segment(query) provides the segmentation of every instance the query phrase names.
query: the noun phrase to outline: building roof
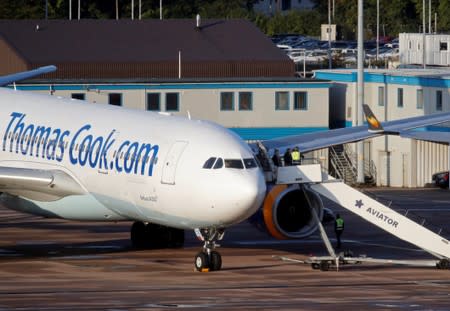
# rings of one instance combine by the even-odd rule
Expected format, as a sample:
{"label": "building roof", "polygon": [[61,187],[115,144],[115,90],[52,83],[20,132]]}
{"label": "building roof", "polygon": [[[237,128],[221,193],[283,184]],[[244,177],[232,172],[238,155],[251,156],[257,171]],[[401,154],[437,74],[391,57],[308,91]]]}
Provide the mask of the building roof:
{"label": "building roof", "polygon": [[178,77],[179,56],[181,60],[181,76],[193,77],[272,76],[294,76],[294,63],[281,51],[255,26],[247,20],[205,20],[198,28],[194,19],[170,19],[163,20],[0,20],[0,55],[10,63],[0,67],[0,74],[10,73],[24,66],[28,69],[43,65],[53,64],[60,68],[55,77],[66,78],[95,77],[104,78],[114,77],[123,78],[130,74],[134,77]]}

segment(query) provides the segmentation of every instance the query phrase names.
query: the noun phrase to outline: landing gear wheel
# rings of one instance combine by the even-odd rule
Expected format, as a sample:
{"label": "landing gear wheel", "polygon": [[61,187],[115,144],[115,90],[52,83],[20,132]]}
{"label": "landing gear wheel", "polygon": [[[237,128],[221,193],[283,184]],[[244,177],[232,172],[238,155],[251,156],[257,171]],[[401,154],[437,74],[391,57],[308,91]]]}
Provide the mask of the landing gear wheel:
{"label": "landing gear wheel", "polygon": [[194,262],[196,270],[200,272],[204,270],[209,268],[209,259],[207,254],[203,252],[199,252],[195,257],[195,261]]}
{"label": "landing gear wheel", "polygon": [[145,247],[146,239],[146,227],[144,223],[142,222],[134,222],[131,228],[131,232],[130,233],[132,246],[135,248],[141,248]]}
{"label": "landing gear wheel", "polygon": [[321,260],[320,266],[320,270],[323,271],[328,271],[330,267],[330,263],[328,261],[324,260],[322,262]]}
{"label": "landing gear wheel", "polygon": [[203,248],[202,252],[201,252],[196,255],[194,264],[197,271],[203,271],[203,269],[210,269],[207,271],[217,271],[221,269],[222,265],[222,260],[221,255],[214,249],[220,246],[215,242],[222,240],[224,233],[224,229],[212,227],[213,228],[207,228],[195,229],[195,234],[200,240],[204,242]]}
{"label": "landing gear wheel", "polygon": [[211,271],[217,271],[221,269],[222,265],[222,261],[220,253],[219,253],[216,251],[212,251],[210,254],[210,267]]}
{"label": "landing gear wheel", "polygon": [[320,268],[320,264],[316,263],[312,263],[311,265],[312,269],[315,269],[316,270]]}

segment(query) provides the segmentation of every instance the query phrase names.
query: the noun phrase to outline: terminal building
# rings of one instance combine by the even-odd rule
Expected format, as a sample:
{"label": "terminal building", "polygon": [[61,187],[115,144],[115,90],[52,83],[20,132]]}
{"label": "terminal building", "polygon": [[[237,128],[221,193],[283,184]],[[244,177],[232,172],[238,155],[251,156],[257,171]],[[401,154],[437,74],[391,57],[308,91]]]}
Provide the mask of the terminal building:
{"label": "terminal building", "polygon": [[[450,70],[434,69],[404,69],[400,70],[366,70],[364,77],[364,100],[371,108],[380,121],[389,121],[397,119],[446,111],[450,111]],[[436,143],[390,136],[375,138],[364,142],[364,159],[376,168],[376,185],[402,187],[421,187],[431,182],[432,173],[449,169],[449,153],[447,144]],[[317,71],[314,76],[319,79],[328,79],[333,81],[333,86],[330,91],[330,96],[333,100],[331,116],[341,125],[349,126],[356,125],[354,120],[357,120],[357,72],[353,70],[329,70],[325,71]],[[447,124],[417,130],[450,131]]]}

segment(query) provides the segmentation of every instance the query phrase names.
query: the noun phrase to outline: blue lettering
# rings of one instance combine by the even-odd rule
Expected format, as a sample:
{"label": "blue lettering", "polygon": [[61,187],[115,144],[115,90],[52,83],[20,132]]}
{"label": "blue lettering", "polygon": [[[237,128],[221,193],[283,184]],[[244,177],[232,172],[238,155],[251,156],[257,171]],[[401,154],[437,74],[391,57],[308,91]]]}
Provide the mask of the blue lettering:
{"label": "blue lettering", "polygon": [[[16,148],[15,152],[18,153],[19,151],[19,145],[20,145],[19,141],[21,138],[22,134],[25,124],[22,122],[25,116],[25,114],[23,114],[21,118],[19,120],[14,129],[12,137],[11,136],[11,141],[10,152],[12,152],[13,148],[14,138],[16,141]],[[16,131],[20,130],[19,131],[19,132]]]}
{"label": "blue lettering", "polygon": [[[85,137],[80,145],[80,147],[78,152],[79,158],[79,163],[82,167],[83,166],[86,164],[88,157],[89,150],[93,139],[92,135],[89,135]],[[83,156],[83,151],[85,151],[84,154]]]}
{"label": "blue lettering", "polygon": [[55,129],[53,132],[54,138],[50,140],[49,144],[47,146],[46,151],[46,155],[48,160],[54,160],[57,146],[61,132],[61,130],[59,129]]}
{"label": "blue lettering", "polygon": [[[32,136],[34,129],[34,125],[31,124],[27,126],[25,130],[21,140],[21,152],[24,156],[25,155],[28,153],[28,149],[29,149]],[[26,140],[26,145],[22,142],[25,140]],[[23,147],[25,146],[25,148]]]}
{"label": "blue lettering", "polygon": [[[3,151],[6,151],[6,142],[8,135],[10,132],[11,127],[14,122],[16,118],[24,117],[24,114],[23,114],[16,112],[12,112],[10,116],[12,117],[8,125],[4,135],[3,142]],[[10,152],[12,152],[12,146],[14,135],[12,135],[12,137],[10,141],[11,146],[10,148]]]}
{"label": "blue lettering", "polygon": [[[140,174],[144,176],[145,170],[145,168],[148,162],[150,162],[149,171],[148,175],[152,177],[152,175],[154,160],[157,154],[159,149],[157,145],[152,146],[151,144],[142,144],[137,156],[138,159],[142,159],[141,164],[141,169]],[[135,164],[134,169],[134,173],[137,174],[138,170],[139,162],[138,160]],[[151,157],[150,159],[150,155],[153,150]]]}
{"label": "blue lettering", "polygon": [[97,165],[99,158],[100,154],[99,151],[101,148],[103,141],[103,137],[100,136],[95,139],[90,148],[89,157],[89,163],[92,168],[95,168]]}
{"label": "blue lettering", "polygon": [[32,151],[35,144],[37,143],[35,151],[36,151],[36,157],[39,157],[39,151],[42,144],[42,158],[46,157],[45,156],[45,149],[47,142],[48,137],[50,136],[51,128],[47,128],[44,126],[37,126],[35,132],[33,136],[33,139],[31,143],[31,151],[30,155],[32,156],[33,155],[33,151]]}
{"label": "blue lettering", "polygon": [[122,172],[123,169],[122,168],[120,165],[119,159],[120,159],[122,155],[123,149],[124,148],[130,144],[130,142],[128,141],[126,141],[119,147],[117,155],[115,162],[115,165],[118,172]]}
{"label": "blue lettering", "polygon": [[131,144],[127,151],[127,155],[125,158],[124,164],[124,168],[126,173],[130,173],[132,171],[134,162],[135,162],[136,158],[136,152],[138,147],[138,143],[137,142],[133,142],[135,143]]}
{"label": "blue lettering", "polygon": [[74,153],[75,151],[75,147],[78,136],[80,135],[82,131],[89,130],[91,127],[91,125],[85,125],[77,131],[72,140],[69,149],[69,156],[70,162],[74,165],[76,165],[78,163],[78,159],[76,157]]}
{"label": "blue lettering", "polygon": [[55,155],[57,161],[60,162],[63,160],[64,152],[65,148],[64,143],[65,136],[66,137],[70,135],[70,132],[66,130],[66,132],[65,130],[61,136],[60,136],[58,145],[60,150],[60,155],[58,156]]}
{"label": "blue lettering", "polygon": [[102,165],[104,165],[104,169],[108,169],[107,161],[106,157],[108,153],[108,151],[111,147],[114,144],[115,140],[110,141],[112,137],[115,132],[113,129],[107,138],[100,153],[101,154],[100,159],[100,164],[99,168],[102,169]]}
{"label": "blue lettering", "polygon": [[[3,151],[13,152],[31,156],[40,157],[47,160],[62,162],[68,146],[69,160],[72,165],[85,166],[87,162],[91,168],[96,168],[110,170],[116,169],[118,173],[123,172],[130,174],[136,174],[145,175],[146,171],[148,176],[152,176],[154,164],[159,150],[159,146],[135,141],[126,140],[121,143],[117,151],[113,155],[111,151],[116,141],[114,137],[116,130],[112,129],[108,136],[95,136],[89,133],[92,127],[90,124],[86,124],[77,130],[71,138],[71,131],[62,129],[43,126],[25,122],[26,114],[15,112],[10,113],[10,119],[3,137]],[[70,140],[69,147],[66,142]]]}

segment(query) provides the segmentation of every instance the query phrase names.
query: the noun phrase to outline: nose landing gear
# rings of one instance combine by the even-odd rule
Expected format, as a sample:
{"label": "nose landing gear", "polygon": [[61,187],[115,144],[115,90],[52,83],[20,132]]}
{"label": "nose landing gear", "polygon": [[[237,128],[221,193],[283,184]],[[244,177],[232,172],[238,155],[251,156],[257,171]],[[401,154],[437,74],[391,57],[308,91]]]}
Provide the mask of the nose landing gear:
{"label": "nose landing gear", "polygon": [[198,238],[204,242],[203,251],[199,252],[195,257],[194,263],[196,270],[202,272],[213,271],[217,271],[221,269],[222,265],[222,261],[221,256],[219,252],[215,251],[215,248],[221,246],[215,242],[223,239],[224,233],[224,229],[210,228],[205,229],[195,229],[195,233]]}

